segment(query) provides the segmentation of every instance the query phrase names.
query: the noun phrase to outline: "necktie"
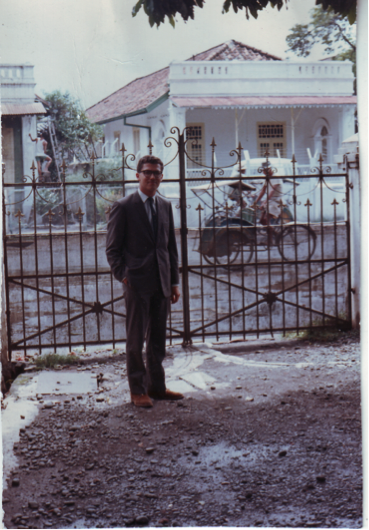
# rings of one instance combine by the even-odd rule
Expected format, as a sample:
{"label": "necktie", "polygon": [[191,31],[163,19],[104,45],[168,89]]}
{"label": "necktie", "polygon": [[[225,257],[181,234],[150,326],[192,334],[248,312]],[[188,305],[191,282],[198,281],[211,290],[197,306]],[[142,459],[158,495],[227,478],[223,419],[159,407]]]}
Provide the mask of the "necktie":
{"label": "necktie", "polygon": [[152,224],[155,240],[157,236],[158,220],[156,211],[154,209],[154,204],[153,206],[154,201],[153,197],[149,197],[148,199],[151,211],[152,219]]}

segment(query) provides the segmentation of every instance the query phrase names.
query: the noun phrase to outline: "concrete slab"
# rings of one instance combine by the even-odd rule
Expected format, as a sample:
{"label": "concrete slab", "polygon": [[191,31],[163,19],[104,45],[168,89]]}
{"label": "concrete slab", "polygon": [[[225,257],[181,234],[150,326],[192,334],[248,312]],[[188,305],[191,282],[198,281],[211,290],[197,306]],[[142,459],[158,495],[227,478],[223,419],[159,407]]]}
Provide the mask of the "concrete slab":
{"label": "concrete slab", "polygon": [[69,372],[59,371],[57,372],[48,370],[39,373],[37,379],[37,393],[44,395],[54,394],[52,395],[73,394],[84,394],[95,391],[97,390],[96,376],[91,377],[90,372]]}

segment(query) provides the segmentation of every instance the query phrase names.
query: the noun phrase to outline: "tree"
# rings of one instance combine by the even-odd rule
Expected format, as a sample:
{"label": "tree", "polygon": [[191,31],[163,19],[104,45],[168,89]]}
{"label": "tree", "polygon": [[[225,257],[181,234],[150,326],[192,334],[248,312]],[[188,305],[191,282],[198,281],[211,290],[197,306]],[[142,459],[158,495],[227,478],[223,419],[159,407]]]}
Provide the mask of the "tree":
{"label": "tree", "polygon": [[[178,13],[186,22],[189,18],[194,19],[194,7],[204,8],[205,0],[138,0],[132,11],[132,16],[135,17],[142,7],[148,17],[150,26],[159,25],[164,22],[166,16],[173,27],[175,27],[175,17]],[[288,4],[288,0],[225,0],[223,6],[223,13],[227,13],[231,7],[236,13],[245,8],[246,17],[248,20],[250,13],[254,18],[258,18],[258,13],[270,5],[281,10],[284,4]],[[356,0],[316,0],[316,5],[321,5],[323,10],[331,10],[335,13],[347,18],[350,24],[354,23],[356,19]]]}
{"label": "tree", "polygon": [[[289,49],[298,55],[305,57],[309,55],[314,45],[320,43],[325,46],[324,53],[331,54],[340,51],[340,55],[353,61],[355,56],[356,46],[352,29],[344,16],[337,14],[331,9],[325,10],[321,7],[317,7],[312,10],[311,22],[305,25],[297,24],[291,29],[291,34],[288,35],[286,39]],[[341,56],[339,60],[345,60]]]}
{"label": "tree", "polygon": [[59,91],[55,91],[46,95],[43,102],[47,111],[47,115],[54,125],[59,149],[65,150],[74,155],[77,160],[82,162],[90,159],[91,148],[97,140],[103,136],[103,130],[100,126],[91,122],[82,108],[78,100],[74,99],[67,91],[64,95]]}
{"label": "tree", "polygon": [[311,22],[305,25],[297,24],[291,29],[291,33],[286,38],[287,43],[290,50],[299,56],[306,57],[310,54],[312,49],[316,44],[320,44],[324,46],[324,53],[329,54],[334,54],[332,60],[350,60],[353,64],[353,71],[356,78],[356,48],[355,33],[354,29],[343,15],[335,13],[331,7],[326,10],[321,6],[312,9]]}

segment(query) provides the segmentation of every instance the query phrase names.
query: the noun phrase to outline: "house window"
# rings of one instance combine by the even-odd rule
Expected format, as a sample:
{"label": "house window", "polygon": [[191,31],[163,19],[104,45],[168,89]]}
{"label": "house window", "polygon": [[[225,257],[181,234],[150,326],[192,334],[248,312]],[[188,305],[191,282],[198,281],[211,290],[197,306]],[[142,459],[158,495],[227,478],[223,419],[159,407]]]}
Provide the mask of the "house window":
{"label": "house window", "polygon": [[324,161],[327,161],[328,157],[328,131],[326,126],[323,126],[320,133],[321,139],[321,146],[322,156]]}
{"label": "house window", "polygon": [[321,154],[324,162],[328,164],[331,160],[331,154],[332,150],[331,145],[331,139],[330,128],[328,123],[325,119],[321,118],[316,122],[313,130],[315,131],[314,138],[314,152],[318,153],[318,159],[320,154]]}
{"label": "house window", "polygon": [[200,167],[199,165],[204,164],[205,160],[204,137],[204,124],[189,124],[186,129],[186,138],[187,142],[186,146],[187,152],[189,156],[188,161],[188,168],[195,168]]}
{"label": "house window", "polygon": [[121,137],[121,132],[119,131],[115,131],[114,134],[114,150],[115,154],[119,155],[120,154],[121,144],[120,135]]}
{"label": "house window", "polygon": [[268,151],[270,157],[274,157],[278,156],[278,150],[281,157],[286,157],[285,123],[278,123],[274,122],[270,123],[259,122],[257,125],[257,142],[258,156],[261,157],[265,156],[266,151]]}
{"label": "house window", "polygon": [[134,153],[136,156],[137,158],[137,155],[140,155],[140,129],[135,129],[134,127],[133,132],[133,145]]}

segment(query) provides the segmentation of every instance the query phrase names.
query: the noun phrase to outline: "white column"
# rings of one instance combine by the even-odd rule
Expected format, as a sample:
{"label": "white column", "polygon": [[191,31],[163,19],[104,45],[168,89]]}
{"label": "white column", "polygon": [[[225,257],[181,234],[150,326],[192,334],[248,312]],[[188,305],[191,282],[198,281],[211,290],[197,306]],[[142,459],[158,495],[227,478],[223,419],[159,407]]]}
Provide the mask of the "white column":
{"label": "white column", "polygon": [[37,138],[36,116],[22,116],[22,141],[23,163],[23,175],[31,175],[31,171],[32,161],[35,160],[35,149],[36,143],[31,141],[29,135],[30,133],[33,138]]}
{"label": "white column", "polygon": [[342,125],[341,123],[342,131],[342,141],[344,141],[355,133],[355,110],[354,106],[348,106],[343,108],[342,115]]}
{"label": "white column", "polygon": [[351,253],[350,259],[351,265],[351,282],[352,294],[351,298],[352,308],[352,324],[354,328],[359,328],[360,320],[361,276],[361,266],[360,262],[361,258],[361,190],[360,174],[357,164],[357,153],[353,152],[348,155],[348,165],[352,167],[348,168],[349,182],[352,187],[350,190],[350,231]]}
{"label": "white column", "polygon": [[181,108],[175,107],[171,101],[169,103],[169,122],[170,126],[169,129],[174,126],[179,127],[181,133],[183,130],[186,126],[186,110],[185,108]]}
{"label": "white column", "polygon": [[[172,127],[177,127],[181,134],[186,126],[186,109],[174,107],[171,101],[169,104],[169,129],[166,135],[168,137],[173,137],[177,139],[178,135],[177,130],[173,135],[170,131]],[[168,166],[166,167],[165,174],[164,178],[178,178],[179,174],[179,157],[177,156],[173,162]],[[169,148],[164,146],[164,160],[171,160],[175,155],[178,150],[178,145],[174,140],[170,140],[172,144]]]}
{"label": "white column", "polygon": [[[368,67],[368,0],[358,0],[357,5],[357,53],[358,75],[357,81],[358,105],[360,160],[360,172],[361,188],[364,204],[368,202]],[[368,304],[369,294],[368,278],[369,260],[367,238],[367,232],[369,224],[369,208],[362,208],[361,226],[364,228],[361,232],[361,269],[363,273],[361,280],[361,313],[362,375],[362,406],[363,434],[362,443],[364,448],[368,448],[369,438],[369,429],[368,416],[369,396],[367,380],[367,375],[369,371],[368,358],[368,350],[369,332],[368,328],[369,316]],[[367,527],[369,522],[369,467],[368,450],[363,450],[363,527]]]}
{"label": "white column", "polygon": [[295,155],[295,127],[294,110],[292,106],[290,110],[291,112],[291,154],[292,156]]}

